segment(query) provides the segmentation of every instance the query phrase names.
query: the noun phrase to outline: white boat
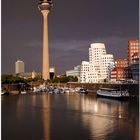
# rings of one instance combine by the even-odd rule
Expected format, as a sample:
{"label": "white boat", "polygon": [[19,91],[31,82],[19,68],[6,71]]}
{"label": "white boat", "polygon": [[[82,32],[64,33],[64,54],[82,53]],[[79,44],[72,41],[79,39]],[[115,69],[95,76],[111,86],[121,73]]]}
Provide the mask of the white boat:
{"label": "white boat", "polygon": [[25,91],[21,91],[21,94],[27,94],[27,91],[23,90]]}
{"label": "white boat", "polygon": [[70,89],[69,88],[65,88],[64,91],[64,93],[70,93]]}
{"label": "white boat", "polygon": [[87,94],[88,93],[88,89],[81,87],[77,87],[76,89],[75,87],[75,92],[78,93],[82,93]]}
{"label": "white boat", "polygon": [[75,90],[75,92],[80,92],[81,87],[76,87]]}
{"label": "white boat", "polygon": [[1,95],[9,95],[9,93],[7,91],[3,90],[1,91]]}
{"label": "white boat", "polygon": [[37,93],[40,92],[40,91],[39,87],[33,87],[33,93]]}
{"label": "white boat", "polygon": [[58,94],[60,93],[59,89],[57,88],[56,87],[53,91],[53,93]]}
{"label": "white boat", "polygon": [[96,94],[99,96],[105,97],[116,98],[121,99],[125,98],[129,98],[130,96],[128,91],[126,90],[117,89],[105,88],[99,88],[101,89],[97,90]]}

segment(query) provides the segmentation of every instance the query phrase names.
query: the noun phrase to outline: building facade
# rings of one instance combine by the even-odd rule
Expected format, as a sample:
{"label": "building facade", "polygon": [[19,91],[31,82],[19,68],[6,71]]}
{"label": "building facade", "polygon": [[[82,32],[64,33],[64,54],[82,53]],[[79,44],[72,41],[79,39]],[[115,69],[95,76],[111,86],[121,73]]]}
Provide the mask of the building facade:
{"label": "building facade", "polygon": [[133,59],[132,61],[133,57],[134,54],[139,52],[139,40],[129,40],[128,43],[128,63],[130,66],[133,62],[132,63]]}
{"label": "building facade", "polygon": [[115,61],[116,67],[128,67],[128,60],[126,59],[118,59]]}
{"label": "building facade", "polygon": [[112,82],[123,81],[127,81],[127,80],[132,78],[132,73],[130,67],[128,65],[128,60],[126,59],[119,59],[115,61],[115,67],[111,72],[111,80]]}
{"label": "building facade", "polygon": [[106,51],[105,45],[102,43],[94,43],[90,45],[89,52],[89,62],[90,66],[94,67],[93,71],[91,72],[94,73],[94,78],[97,78],[93,80],[93,78],[91,81],[91,79],[88,81],[104,82],[105,79],[108,79],[109,75],[109,70],[110,66],[114,64],[114,62],[113,55],[111,54],[107,54]]}
{"label": "building facade", "polygon": [[112,70],[111,75],[111,81],[113,82],[122,81],[126,81],[132,78],[132,74],[130,68],[128,67],[116,67]]}
{"label": "building facade", "polygon": [[132,76],[133,80],[136,80],[134,81],[139,82],[139,62],[136,62],[130,66],[132,72]]}
{"label": "building facade", "polygon": [[56,76],[56,68],[54,67],[50,67],[50,79],[54,79]]}
{"label": "building facade", "polygon": [[26,72],[25,71],[25,66],[23,61],[19,60],[18,59],[15,63],[15,73],[17,74]]}
{"label": "building facade", "polygon": [[136,40],[129,40],[128,43],[128,58],[129,66],[131,70],[132,74],[132,79],[138,82],[139,82],[139,40],[135,39]]}
{"label": "building facade", "polygon": [[76,65],[78,66],[75,66],[73,70],[70,70],[66,71],[66,76],[80,77],[81,65]]}
{"label": "building facade", "polygon": [[106,51],[105,45],[102,43],[94,43],[90,45],[89,52],[89,62],[85,61],[82,61],[81,68],[80,79],[81,83],[96,83],[103,82],[107,79],[109,78],[110,72],[109,73],[110,69],[110,68],[114,63],[113,55],[111,54],[107,54]]}
{"label": "building facade", "polygon": [[82,61],[81,65],[80,78],[80,83],[87,83],[88,81],[89,65],[89,62],[87,61]]}
{"label": "building facade", "polygon": [[136,80],[134,81],[139,82],[139,53],[134,53],[134,55],[132,57],[132,64],[130,66],[132,72],[132,76],[133,80]]}

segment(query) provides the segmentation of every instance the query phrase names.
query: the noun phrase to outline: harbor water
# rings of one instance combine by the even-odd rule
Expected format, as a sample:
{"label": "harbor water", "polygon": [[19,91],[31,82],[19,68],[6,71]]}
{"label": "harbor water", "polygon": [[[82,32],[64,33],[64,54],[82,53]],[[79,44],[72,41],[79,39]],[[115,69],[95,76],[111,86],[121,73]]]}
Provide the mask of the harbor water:
{"label": "harbor water", "polygon": [[121,101],[103,98],[98,98],[93,94],[78,94],[74,93],[66,94],[55,94],[41,93],[37,94],[32,94],[12,96],[1,96],[1,128],[2,140],[139,140],[139,102],[136,98],[135,100]]}

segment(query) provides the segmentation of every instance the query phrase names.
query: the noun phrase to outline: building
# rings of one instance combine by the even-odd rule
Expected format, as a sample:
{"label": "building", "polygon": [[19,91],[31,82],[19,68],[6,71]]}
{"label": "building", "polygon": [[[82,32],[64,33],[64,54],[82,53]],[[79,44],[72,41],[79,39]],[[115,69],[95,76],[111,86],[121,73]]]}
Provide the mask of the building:
{"label": "building", "polygon": [[132,57],[132,65],[131,63],[130,68],[132,72],[132,77],[134,81],[139,82],[139,53],[134,53],[134,55]]}
{"label": "building", "polygon": [[[109,70],[110,66],[114,64],[114,62],[113,55],[111,54],[107,54],[106,51],[105,45],[102,43],[94,43],[90,45],[89,52],[89,67],[91,67],[90,69],[89,76],[90,74],[89,81],[104,82],[104,80],[108,79],[109,75]],[[93,76],[91,76],[92,74]],[[93,78],[94,77],[94,80]]]}
{"label": "building", "polygon": [[114,66],[114,62],[113,55],[111,54],[107,54],[106,51],[105,45],[102,43],[94,43],[90,45],[89,52],[89,62],[85,61],[82,61],[81,67],[80,78],[80,82],[83,83],[95,83],[104,82],[104,81],[109,79],[110,74],[110,70],[112,66],[113,64]]}
{"label": "building", "polygon": [[35,78],[37,74],[36,73],[34,69],[31,74],[31,78],[34,79]]}
{"label": "building", "polygon": [[52,7],[52,1],[50,0],[40,0],[38,6],[38,7],[41,12],[43,16],[43,23],[44,21],[43,26],[43,59],[42,74],[42,78],[45,80],[50,79],[50,73],[49,58],[49,54],[48,39],[48,14],[50,11]]}
{"label": "building", "polygon": [[50,79],[54,79],[56,76],[56,71],[55,67],[50,67]]}
{"label": "building", "polygon": [[98,81],[98,73],[95,69],[94,65],[89,63],[89,72],[87,73],[86,82],[89,83],[97,83]]}
{"label": "building", "polygon": [[102,55],[100,59],[100,68],[99,73],[100,71],[99,81],[102,81],[100,82],[104,81],[108,81],[110,76],[110,70],[112,66],[113,64],[114,66],[114,62],[113,55],[111,54],[105,54],[107,55]]}
{"label": "building", "polygon": [[81,64],[80,78],[80,83],[86,83],[90,80],[88,78],[89,68],[89,62],[85,61],[82,61]]}
{"label": "building", "polygon": [[21,78],[27,79],[31,79],[32,77],[32,79],[37,78],[41,78],[42,77],[41,73],[37,73],[34,69],[32,72],[20,73],[18,76]]}
{"label": "building", "polygon": [[132,74],[130,68],[128,67],[116,67],[112,70],[111,75],[111,81],[113,82],[122,81],[126,81],[132,78]]}
{"label": "building", "polygon": [[132,73],[130,68],[129,68],[127,59],[119,59],[115,61],[115,67],[111,72],[111,80],[112,82],[123,81],[127,81],[127,80],[132,78]]}
{"label": "building", "polygon": [[116,67],[128,67],[128,60],[126,59],[118,59],[115,61]]}
{"label": "building", "polygon": [[15,63],[15,73],[18,74],[26,72],[25,71],[25,66],[23,61],[19,60],[18,59]]}
{"label": "building", "polygon": [[133,56],[134,54],[139,52],[139,40],[129,40],[128,43],[128,64],[131,65],[132,63]]}
{"label": "building", "polygon": [[139,62],[136,62],[130,66],[132,73],[132,79],[137,82],[139,82]]}
{"label": "building", "polygon": [[69,76],[78,77],[76,78],[80,77],[81,65],[76,65],[78,66],[75,66],[73,70],[70,70],[66,71],[66,76]]}
{"label": "building", "polygon": [[129,40],[128,43],[128,58],[129,66],[131,70],[132,74],[132,79],[138,82],[139,82],[139,40],[135,39],[136,40]]}

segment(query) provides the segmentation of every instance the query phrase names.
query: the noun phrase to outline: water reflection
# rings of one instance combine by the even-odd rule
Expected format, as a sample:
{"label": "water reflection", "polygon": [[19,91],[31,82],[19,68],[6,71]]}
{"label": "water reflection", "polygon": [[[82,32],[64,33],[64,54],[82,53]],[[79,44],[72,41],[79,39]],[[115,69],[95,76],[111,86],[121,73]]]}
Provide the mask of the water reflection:
{"label": "water reflection", "polygon": [[128,101],[122,102],[120,101],[101,98],[97,98],[93,95],[67,94],[62,94],[58,95],[56,94],[52,95],[48,94],[41,94],[37,95],[32,95],[12,97],[2,97],[2,133],[3,135],[2,140],[10,140],[11,138],[15,140],[23,140],[27,139],[38,140],[86,140],[84,139],[93,140],[124,140],[124,138],[128,140],[138,140],[138,127],[139,121],[138,102],[134,101]]}
{"label": "water reflection", "polygon": [[[123,102],[115,100],[100,98],[91,101],[89,100],[92,100],[87,97],[82,100],[83,101],[82,108],[85,111],[93,112],[93,113],[87,120],[87,116],[82,115],[83,117],[83,123],[90,128],[91,133],[91,137],[94,139],[114,139],[114,137],[118,137],[118,138],[122,136],[122,139],[124,135],[126,139],[135,140],[139,139],[138,138],[138,122],[138,118],[136,118],[130,117],[132,112],[128,112],[130,111],[129,104],[130,106],[130,102]],[[91,105],[93,107],[94,111],[91,109]],[[133,131],[133,135],[129,134]],[[119,136],[116,135],[118,133],[120,133]],[[114,134],[115,134],[115,136],[113,135]]]}
{"label": "water reflection", "polygon": [[[135,119],[133,119],[132,114],[131,110],[130,112],[130,107],[131,101],[122,101],[107,99],[101,98],[97,98],[97,99],[90,96],[80,95],[80,98],[75,97],[67,96],[68,104],[67,108],[69,109],[73,109],[81,112],[82,123],[85,128],[90,130],[90,139],[115,139],[115,137],[120,138],[125,136],[128,140],[137,140],[138,138],[138,117],[135,116]],[[117,134],[118,132],[119,134],[119,135]],[[138,105],[137,108],[138,110]],[[133,131],[133,135],[132,133]]]}
{"label": "water reflection", "polygon": [[50,128],[51,130],[50,125],[51,119],[50,104],[50,97],[51,96],[47,95],[44,97],[43,95],[42,99],[42,103],[44,104],[42,104],[44,109],[46,110],[42,112],[42,119],[44,131],[44,140],[50,140]]}

